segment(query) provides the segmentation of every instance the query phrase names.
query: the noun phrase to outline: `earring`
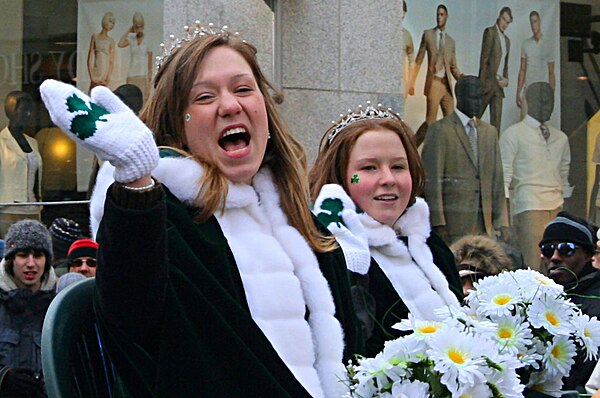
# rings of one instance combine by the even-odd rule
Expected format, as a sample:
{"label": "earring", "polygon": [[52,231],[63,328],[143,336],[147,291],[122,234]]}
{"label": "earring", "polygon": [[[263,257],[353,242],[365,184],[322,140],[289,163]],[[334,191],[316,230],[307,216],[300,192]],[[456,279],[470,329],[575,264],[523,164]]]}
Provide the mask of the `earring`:
{"label": "earring", "polygon": [[266,138],[271,139],[271,137],[270,133],[268,133],[268,137]]}
{"label": "earring", "polygon": [[185,122],[189,122],[191,119],[191,115],[188,113],[186,113],[185,116]]}

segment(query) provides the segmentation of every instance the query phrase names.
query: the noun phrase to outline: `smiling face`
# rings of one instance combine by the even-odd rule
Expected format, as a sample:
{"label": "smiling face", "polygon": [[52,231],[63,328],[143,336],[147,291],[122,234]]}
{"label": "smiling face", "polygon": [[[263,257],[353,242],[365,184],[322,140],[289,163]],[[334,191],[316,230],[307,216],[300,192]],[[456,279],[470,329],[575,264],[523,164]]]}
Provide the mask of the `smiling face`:
{"label": "smiling face", "polygon": [[363,133],[357,140],[350,154],[348,165],[345,176],[345,183],[348,188],[349,194],[357,206],[376,220],[391,227],[405,210],[410,200],[412,189],[412,180],[406,151],[399,136],[395,132],[385,129],[380,130],[369,130]]}
{"label": "smiling face", "polygon": [[188,147],[193,154],[217,167],[225,177],[234,182],[249,183],[257,172],[264,158],[268,137],[268,125],[265,101],[250,67],[243,57],[236,51],[228,47],[221,46],[210,49],[200,66],[190,94],[189,104],[184,113],[185,120],[184,127]]}
{"label": "smiling face", "polygon": [[41,281],[44,271],[46,260],[44,252],[36,250],[30,250],[26,251],[20,251],[16,252],[13,262],[14,283],[20,288],[26,288],[36,292],[41,286]]}

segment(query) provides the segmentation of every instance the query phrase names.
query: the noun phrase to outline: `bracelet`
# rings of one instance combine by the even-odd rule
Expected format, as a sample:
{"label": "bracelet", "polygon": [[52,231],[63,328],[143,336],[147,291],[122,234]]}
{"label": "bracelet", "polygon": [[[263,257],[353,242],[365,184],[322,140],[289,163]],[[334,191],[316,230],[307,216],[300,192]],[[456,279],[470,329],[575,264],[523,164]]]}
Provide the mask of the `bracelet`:
{"label": "bracelet", "polygon": [[144,191],[149,190],[155,187],[156,184],[153,178],[151,178],[151,182],[147,185],[139,187],[134,187],[123,184],[120,186],[127,190],[134,191]]}

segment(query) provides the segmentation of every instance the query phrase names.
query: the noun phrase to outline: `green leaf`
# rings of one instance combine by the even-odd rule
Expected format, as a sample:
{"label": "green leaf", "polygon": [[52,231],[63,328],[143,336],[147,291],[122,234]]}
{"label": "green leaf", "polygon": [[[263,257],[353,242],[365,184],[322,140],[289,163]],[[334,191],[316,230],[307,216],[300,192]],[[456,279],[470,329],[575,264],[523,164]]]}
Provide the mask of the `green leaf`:
{"label": "green leaf", "polygon": [[340,215],[344,208],[343,203],[340,199],[336,198],[328,198],[322,201],[321,210],[325,210],[324,212],[322,211],[317,214],[317,218],[326,228],[330,223],[335,222],[340,227],[343,223],[342,219]]}
{"label": "green leaf", "polygon": [[[110,113],[103,108],[93,103],[90,103],[91,109],[84,100],[80,98],[74,93],[71,97],[68,97],[66,101],[69,112],[74,113],[78,113],[71,122],[70,131],[82,140],[93,136],[96,131],[96,122],[100,121],[105,122],[107,121],[103,116]],[[85,113],[81,113],[82,110]]]}

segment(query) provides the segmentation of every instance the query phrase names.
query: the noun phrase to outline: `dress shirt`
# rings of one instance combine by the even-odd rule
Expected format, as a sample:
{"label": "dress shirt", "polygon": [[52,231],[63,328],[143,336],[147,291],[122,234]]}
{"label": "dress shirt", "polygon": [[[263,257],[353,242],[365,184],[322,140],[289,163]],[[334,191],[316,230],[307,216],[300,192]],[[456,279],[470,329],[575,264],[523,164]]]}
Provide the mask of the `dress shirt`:
{"label": "dress shirt", "polygon": [[501,59],[501,64],[497,72],[497,78],[499,79],[503,77],[502,72],[504,70],[504,66],[506,61],[507,50],[506,37],[504,33],[500,30],[497,24],[495,26],[497,30],[500,40],[501,50],[502,54]]}
{"label": "dress shirt", "polygon": [[[440,50],[440,34],[441,32],[441,37],[443,37],[443,43],[447,42],[446,41],[446,33],[440,29],[439,28],[435,28],[435,34],[436,34],[438,53]],[[441,64],[441,68],[438,70],[436,70],[435,76],[440,78],[444,78],[446,76],[445,65],[443,61]]]}

